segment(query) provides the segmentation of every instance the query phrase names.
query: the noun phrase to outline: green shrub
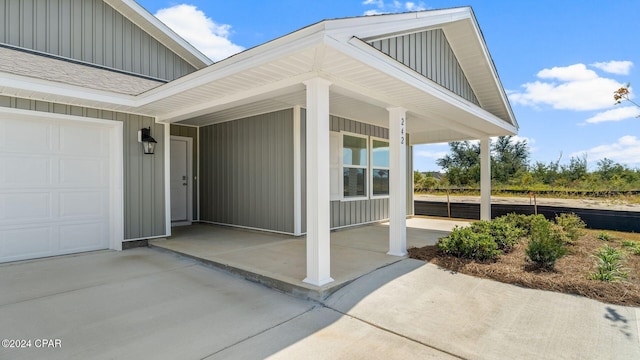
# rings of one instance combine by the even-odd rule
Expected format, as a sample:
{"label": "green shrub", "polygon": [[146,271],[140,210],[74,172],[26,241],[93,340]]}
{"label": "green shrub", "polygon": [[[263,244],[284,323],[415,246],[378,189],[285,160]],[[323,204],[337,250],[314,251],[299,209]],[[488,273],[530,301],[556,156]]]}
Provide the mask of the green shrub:
{"label": "green shrub", "polygon": [[440,239],[437,245],[440,250],[446,254],[452,255],[458,257],[467,258],[477,260],[487,260],[494,259],[501,254],[495,241],[489,234],[481,232],[476,232],[470,227],[463,227],[465,228],[456,227],[447,237]]}
{"label": "green shrub", "polygon": [[524,229],[516,226],[510,222],[502,218],[497,218],[492,221],[482,221],[476,222],[471,225],[472,230],[477,233],[482,233],[490,235],[496,243],[498,248],[499,249],[505,252],[510,252],[515,244],[517,244],[526,233]]}
{"label": "green shrub", "polygon": [[567,237],[562,228],[558,225],[554,224],[543,218],[537,218],[532,221],[531,232],[531,237],[528,246],[526,250],[526,254],[529,259],[540,267],[546,269],[553,269],[556,261],[567,253],[567,248],[563,245],[567,242]]}
{"label": "green shrub", "polygon": [[612,239],[611,235],[605,232],[602,232],[597,235],[597,237],[598,239],[604,241],[610,241]]}
{"label": "green shrub", "polygon": [[572,244],[576,242],[580,236],[584,235],[584,229],[586,225],[579,216],[573,213],[567,214],[568,213],[563,213],[556,216],[555,219],[556,224],[562,227],[568,238],[567,243]]}
{"label": "green shrub", "polygon": [[627,278],[627,273],[624,268],[624,257],[621,251],[606,244],[604,247],[598,249],[596,256],[597,262],[597,270],[589,277],[593,280],[597,280],[610,282],[623,280]]}
{"label": "green shrub", "polygon": [[524,232],[523,236],[530,236],[532,223],[534,221],[537,219],[545,219],[543,215],[528,215],[512,213],[496,218],[495,220],[500,220],[510,224],[517,228],[522,229]]}

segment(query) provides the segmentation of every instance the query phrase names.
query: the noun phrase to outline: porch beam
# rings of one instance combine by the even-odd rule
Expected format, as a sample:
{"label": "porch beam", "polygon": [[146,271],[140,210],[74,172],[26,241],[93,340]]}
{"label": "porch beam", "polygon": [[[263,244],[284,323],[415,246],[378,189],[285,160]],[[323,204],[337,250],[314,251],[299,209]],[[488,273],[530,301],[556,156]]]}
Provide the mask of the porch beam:
{"label": "porch beam", "polygon": [[406,122],[406,109],[399,107],[393,107],[387,109],[389,113],[389,150],[390,162],[389,166],[390,172],[389,179],[390,183],[389,214],[390,223],[389,230],[389,255],[400,256],[404,256],[407,254],[406,245],[406,230],[407,170],[407,145]]}
{"label": "porch beam", "polygon": [[312,285],[321,286],[334,281],[330,275],[330,176],[330,165],[329,150],[330,146],[329,99],[329,92],[330,82],[320,78],[315,78],[304,82],[306,89],[306,169],[307,219],[306,244],[307,272],[306,277],[303,281]]}
{"label": "porch beam", "polygon": [[480,176],[481,190],[481,197],[480,216],[481,220],[491,220],[491,173],[490,150],[490,137],[484,137],[480,139],[480,158],[481,172]]}

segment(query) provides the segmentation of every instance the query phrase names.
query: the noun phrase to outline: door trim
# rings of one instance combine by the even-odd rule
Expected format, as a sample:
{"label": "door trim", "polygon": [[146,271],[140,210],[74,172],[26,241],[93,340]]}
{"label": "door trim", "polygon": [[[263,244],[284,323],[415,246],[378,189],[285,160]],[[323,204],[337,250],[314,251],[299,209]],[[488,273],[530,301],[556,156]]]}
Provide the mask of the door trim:
{"label": "door trim", "polygon": [[[180,226],[191,225],[193,221],[193,184],[194,180],[193,173],[193,139],[190,137],[185,137],[181,136],[171,135],[170,138],[170,142],[174,140],[177,141],[183,141],[187,143],[187,162],[186,166],[187,170],[187,177],[189,180],[187,183],[187,221],[173,221],[169,218],[171,226]],[[169,181],[169,189],[171,188],[171,184]],[[169,209],[171,209],[171,205],[169,203]]]}

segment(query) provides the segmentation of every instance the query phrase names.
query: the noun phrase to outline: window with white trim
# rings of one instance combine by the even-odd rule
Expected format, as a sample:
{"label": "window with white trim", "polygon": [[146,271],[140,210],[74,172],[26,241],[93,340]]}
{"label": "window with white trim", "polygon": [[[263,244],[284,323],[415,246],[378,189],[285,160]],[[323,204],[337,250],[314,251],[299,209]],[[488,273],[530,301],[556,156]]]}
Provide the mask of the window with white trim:
{"label": "window with white trim", "polygon": [[389,197],[389,176],[390,170],[389,141],[385,139],[345,132],[330,132],[330,192],[332,201],[338,200],[345,201]]}
{"label": "window with white trim", "polygon": [[389,195],[389,142],[385,140],[371,137],[371,193],[371,197],[381,197]]}
{"label": "window with white trim", "polygon": [[354,134],[343,134],[342,141],[343,198],[366,198],[368,195],[368,159],[369,155],[368,146],[368,137]]}

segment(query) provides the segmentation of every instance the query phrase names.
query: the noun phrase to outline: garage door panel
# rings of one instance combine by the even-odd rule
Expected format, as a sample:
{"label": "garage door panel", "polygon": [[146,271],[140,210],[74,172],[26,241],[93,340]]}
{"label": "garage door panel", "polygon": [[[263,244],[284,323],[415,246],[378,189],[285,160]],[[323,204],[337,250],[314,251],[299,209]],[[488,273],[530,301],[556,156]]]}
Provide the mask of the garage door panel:
{"label": "garage door panel", "polygon": [[69,217],[74,218],[103,217],[107,215],[106,211],[108,208],[108,198],[104,193],[104,191],[95,191],[91,192],[87,191],[81,192],[60,192],[60,215],[62,218]]}
{"label": "garage door panel", "polygon": [[60,138],[59,147],[61,155],[72,154],[83,154],[86,156],[104,156],[108,150],[108,132],[102,128],[94,126],[81,126],[77,127],[64,127],[60,128]]}
{"label": "garage door panel", "polygon": [[47,219],[51,216],[51,204],[49,192],[22,192],[18,193],[0,193],[0,224],[21,220],[34,221],[40,221]]}
{"label": "garage door panel", "polygon": [[2,169],[6,169],[0,177],[0,186],[5,185],[45,185],[47,186],[51,184],[51,159],[38,156],[22,156],[8,157],[4,156],[0,158],[0,165]]}
{"label": "garage door panel", "polygon": [[0,151],[13,152],[22,152],[31,153],[35,152],[44,153],[51,151],[51,133],[52,129],[50,124],[43,123],[38,121],[29,121],[6,119],[1,119],[0,124]]}
{"label": "garage door panel", "polygon": [[61,224],[59,230],[59,238],[60,250],[67,252],[75,252],[93,250],[99,248],[104,248],[108,240],[104,235],[108,233],[105,222],[88,222],[90,223],[72,224]]}
{"label": "garage door panel", "polygon": [[50,255],[56,247],[54,243],[56,240],[54,229],[50,226],[42,226],[40,227],[16,228],[3,230],[0,227],[0,248],[2,257],[6,261],[10,261],[26,259]]}
{"label": "garage door panel", "polygon": [[100,187],[107,185],[108,177],[106,176],[108,171],[108,164],[106,161],[98,159],[74,158],[65,158],[60,160],[59,185],[70,186]]}

